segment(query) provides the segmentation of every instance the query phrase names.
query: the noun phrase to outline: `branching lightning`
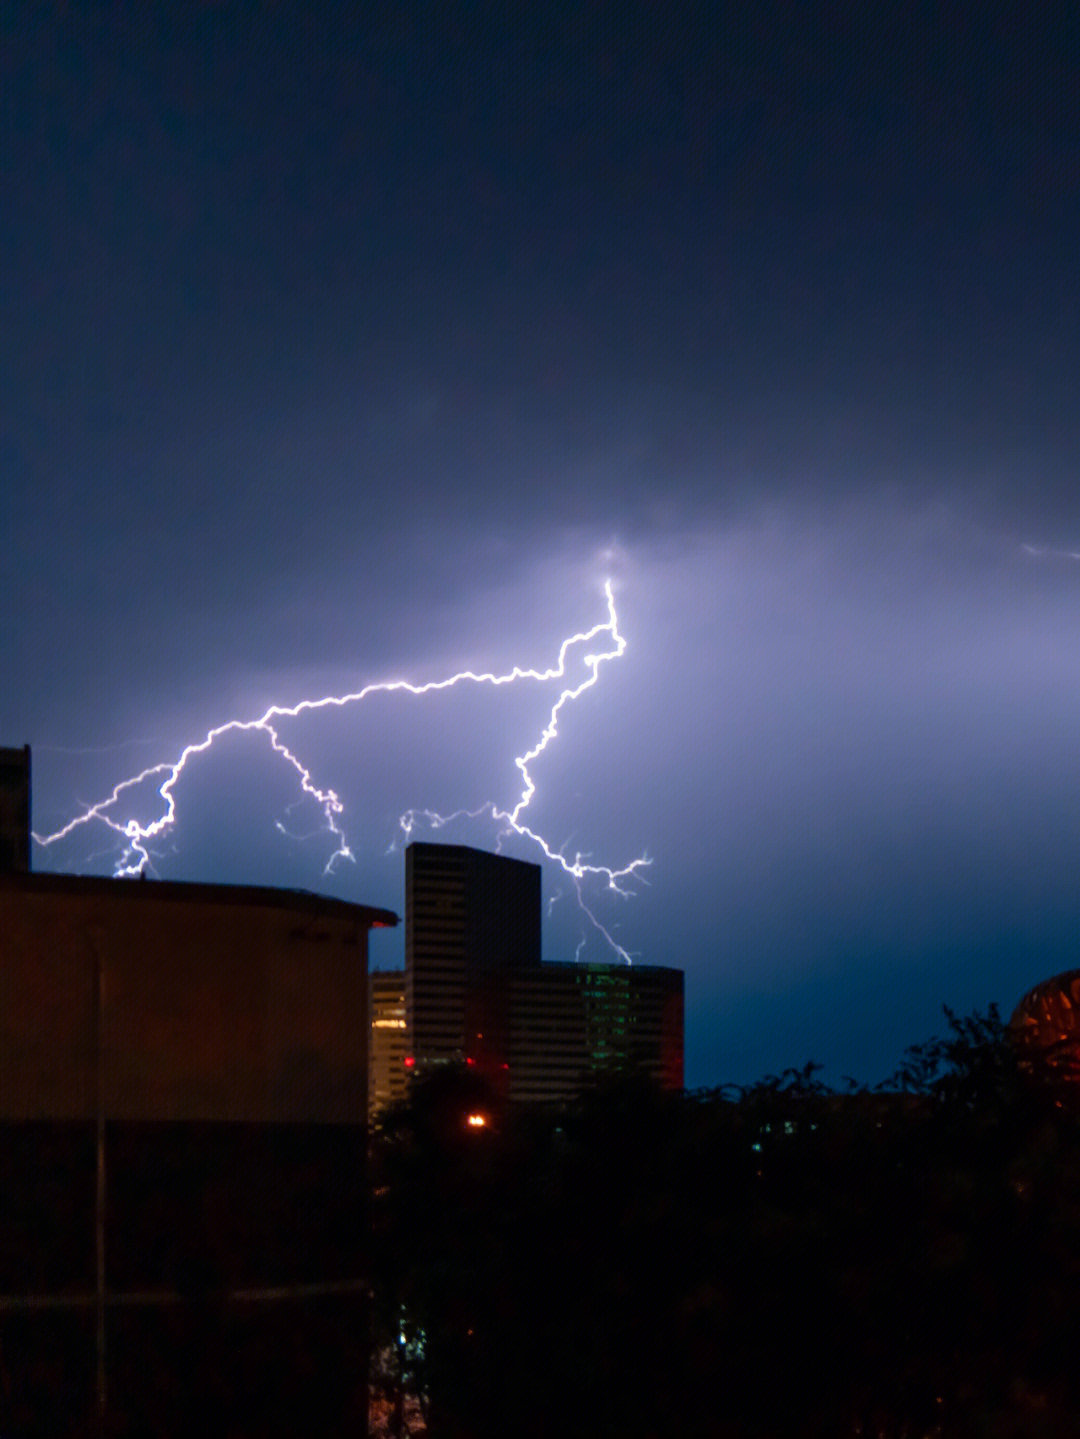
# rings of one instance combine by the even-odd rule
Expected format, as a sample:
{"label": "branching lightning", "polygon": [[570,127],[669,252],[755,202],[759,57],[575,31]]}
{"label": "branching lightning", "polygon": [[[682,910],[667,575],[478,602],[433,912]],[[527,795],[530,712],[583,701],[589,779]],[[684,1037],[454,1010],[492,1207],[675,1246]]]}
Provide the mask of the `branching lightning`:
{"label": "branching lightning", "polygon": [[[172,830],[177,821],[177,786],[187,767],[225,735],[258,732],[294,773],[302,795],[314,800],[323,813],[324,828],[335,844],[324,871],[330,874],[339,861],[353,859],[342,824],[344,806],[336,791],[317,782],[311,770],[280,737],[278,724],[310,712],[358,705],[371,694],[403,692],[418,698],[462,685],[501,687],[519,682],[556,683],[567,678],[568,656],[576,646],[590,645],[583,658],[586,678],[561,690],[535,743],[513,761],[520,775],[521,793],[510,809],[489,800],[475,809],[443,815],[431,810],[409,809],[400,817],[401,832],[407,839],[420,822],[436,829],[458,819],[488,817],[500,826],[500,841],[513,833],[530,843],[571,879],[582,912],[616,954],[628,963],[632,958],[586,904],[582,882],[591,879],[624,898],[633,894],[631,884],[651,862],[643,855],[620,868],[593,863],[579,851],[571,860],[522,819],[537,791],[531,767],[557,737],[564,708],[598,683],[602,665],[623,656],[627,644],[619,629],[611,581],[604,588],[608,616],[590,628],[562,640],[555,663],[543,669],[515,666],[505,673],[462,671],[445,678],[416,683],[405,680],[375,682],[351,693],[302,700],[291,706],[273,704],[255,720],[232,719],[210,729],[200,741],[187,745],[176,760],[153,765],[118,783],[104,799],[92,804],[55,832],[33,837],[43,849],[59,843],[84,825],[104,824],[123,841],[114,874],[131,877],[152,871],[151,846]],[[158,816],[145,823],[124,811],[123,801],[141,787],[160,778],[157,792],[164,804]]]}

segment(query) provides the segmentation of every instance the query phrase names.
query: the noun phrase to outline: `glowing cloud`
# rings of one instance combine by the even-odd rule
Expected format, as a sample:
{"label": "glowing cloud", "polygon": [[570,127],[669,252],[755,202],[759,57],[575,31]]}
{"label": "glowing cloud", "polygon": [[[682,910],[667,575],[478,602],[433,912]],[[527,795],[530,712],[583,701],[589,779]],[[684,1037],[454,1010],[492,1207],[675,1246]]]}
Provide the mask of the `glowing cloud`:
{"label": "glowing cloud", "polygon": [[[563,640],[554,663],[544,669],[515,666],[505,673],[462,671],[445,678],[418,683],[402,679],[373,683],[351,693],[302,700],[292,706],[271,705],[260,717],[248,720],[231,719],[210,729],[200,741],[187,745],[176,760],[153,765],[118,783],[104,799],[89,806],[54,833],[33,836],[39,847],[52,847],[82,827],[97,824],[108,827],[123,841],[114,872],[118,876],[136,876],[152,868],[149,846],[177,824],[177,785],[188,766],[226,734],[258,732],[294,773],[300,790],[321,808],[326,830],[335,842],[324,872],[331,872],[339,861],[353,859],[342,825],[344,807],[336,791],[317,782],[308,766],[282,740],[276,727],[281,721],[328,708],[340,709],[359,704],[372,694],[402,692],[418,698],[462,685],[501,687],[522,682],[556,685],[567,678],[569,652],[582,645],[590,647],[583,657],[586,678],[560,690],[551,707],[546,725],[534,743],[513,761],[520,773],[521,789],[515,805],[506,809],[489,800],[476,808],[443,815],[431,810],[410,809],[400,817],[401,830],[406,839],[421,822],[436,829],[456,819],[489,817],[501,827],[500,840],[512,833],[528,841],[571,879],[582,911],[608,944],[627,963],[631,957],[588,907],[581,888],[584,881],[595,881],[619,895],[630,896],[629,882],[651,862],[644,855],[619,868],[587,862],[580,852],[571,859],[523,820],[537,789],[530,767],[558,736],[562,711],[598,682],[602,665],[623,656],[627,644],[619,629],[611,582],[605,583],[607,618]],[[144,822],[124,810],[124,799],[160,778],[157,792],[164,804],[156,818]]]}

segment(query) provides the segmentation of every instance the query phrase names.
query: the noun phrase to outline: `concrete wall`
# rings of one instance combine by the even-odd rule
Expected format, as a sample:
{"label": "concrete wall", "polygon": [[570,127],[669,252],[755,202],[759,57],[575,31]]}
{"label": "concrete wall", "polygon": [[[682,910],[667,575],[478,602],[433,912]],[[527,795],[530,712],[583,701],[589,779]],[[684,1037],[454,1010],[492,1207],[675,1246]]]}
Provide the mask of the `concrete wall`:
{"label": "concrete wall", "polygon": [[155,1433],[165,1436],[365,1433],[368,1329],[365,1172],[368,1009],[366,950],[369,925],[395,923],[393,914],[293,892],[13,873],[0,876],[0,1434]]}
{"label": "concrete wall", "polygon": [[0,1119],[85,1119],[97,1113],[98,978],[102,980],[104,1110],[110,1119],[167,1121],[364,1122],[366,1115],[367,992],[366,969],[367,926],[351,906],[327,904],[325,911],[265,900],[222,899],[216,886],[155,885],[152,881],[93,881],[82,887],[43,884],[31,889],[28,878],[0,883]]}

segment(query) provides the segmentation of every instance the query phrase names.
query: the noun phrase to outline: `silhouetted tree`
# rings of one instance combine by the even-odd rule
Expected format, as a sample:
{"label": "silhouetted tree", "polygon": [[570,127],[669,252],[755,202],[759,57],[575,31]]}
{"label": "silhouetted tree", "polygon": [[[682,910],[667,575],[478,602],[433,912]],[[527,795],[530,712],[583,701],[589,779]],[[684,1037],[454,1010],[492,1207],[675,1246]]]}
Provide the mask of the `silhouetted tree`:
{"label": "silhouetted tree", "polygon": [[1077,1119],[1020,1083],[1001,1019],[994,1008],[962,1019],[946,1011],[947,1033],[908,1051],[891,1085],[832,1089],[812,1064],[743,1087],[666,1096],[633,1076],[596,1088],[561,1110],[492,1110],[492,1123],[470,1130],[462,1116],[490,1101],[467,1072],[444,1074],[418,1086],[375,1139],[377,1283],[387,1331],[401,1310],[425,1333],[432,1433],[442,1435],[736,1436],[1072,1434],[1080,1402],[1071,1339],[1080,1320],[1080,1140]]}

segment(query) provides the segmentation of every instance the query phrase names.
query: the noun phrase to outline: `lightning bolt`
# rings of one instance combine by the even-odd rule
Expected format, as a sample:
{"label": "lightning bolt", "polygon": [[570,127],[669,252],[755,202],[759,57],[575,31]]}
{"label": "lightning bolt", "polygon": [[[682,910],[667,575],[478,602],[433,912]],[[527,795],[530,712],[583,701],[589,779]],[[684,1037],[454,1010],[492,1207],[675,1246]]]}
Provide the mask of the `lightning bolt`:
{"label": "lightning bolt", "polygon": [[[357,705],[374,693],[402,693],[423,697],[460,685],[503,687],[520,682],[553,683],[566,679],[568,655],[578,646],[590,646],[583,659],[585,678],[560,690],[537,741],[514,761],[522,782],[519,797],[510,809],[488,801],[477,808],[443,815],[431,810],[409,809],[400,818],[400,830],[406,839],[420,822],[436,829],[457,819],[488,817],[500,826],[499,843],[513,833],[537,848],[548,861],[560,867],[573,883],[579,905],[588,922],[627,964],[632,958],[584,901],[582,883],[597,880],[610,891],[628,899],[634,892],[632,885],[651,862],[644,854],[619,869],[599,864],[579,852],[571,859],[523,820],[537,790],[530,767],[557,738],[564,708],[598,683],[602,665],[623,656],[627,643],[620,632],[611,581],[604,585],[607,618],[563,640],[555,663],[543,669],[516,666],[504,673],[461,671],[446,678],[417,683],[401,679],[368,684],[355,692],[301,700],[292,706],[274,704],[254,720],[231,719],[208,730],[202,739],[184,747],[177,760],[150,765],[131,777],[120,781],[104,799],[90,805],[54,833],[32,836],[41,848],[53,846],[82,827],[98,823],[110,828],[123,842],[114,873],[118,877],[134,877],[152,869],[150,846],[174,827],[177,821],[176,788],[187,767],[224,735],[258,733],[295,775],[302,793],[316,802],[335,845],[323,873],[331,873],[339,861],[354,859],[342,826],[344,807],[336,791],[317,782],[308,766],[281,740],[278,724],[313,711]],[[157,791],[164,805],[157,817],[145,823],[124,812],[123,800],[144,785],[161,780]]]}

